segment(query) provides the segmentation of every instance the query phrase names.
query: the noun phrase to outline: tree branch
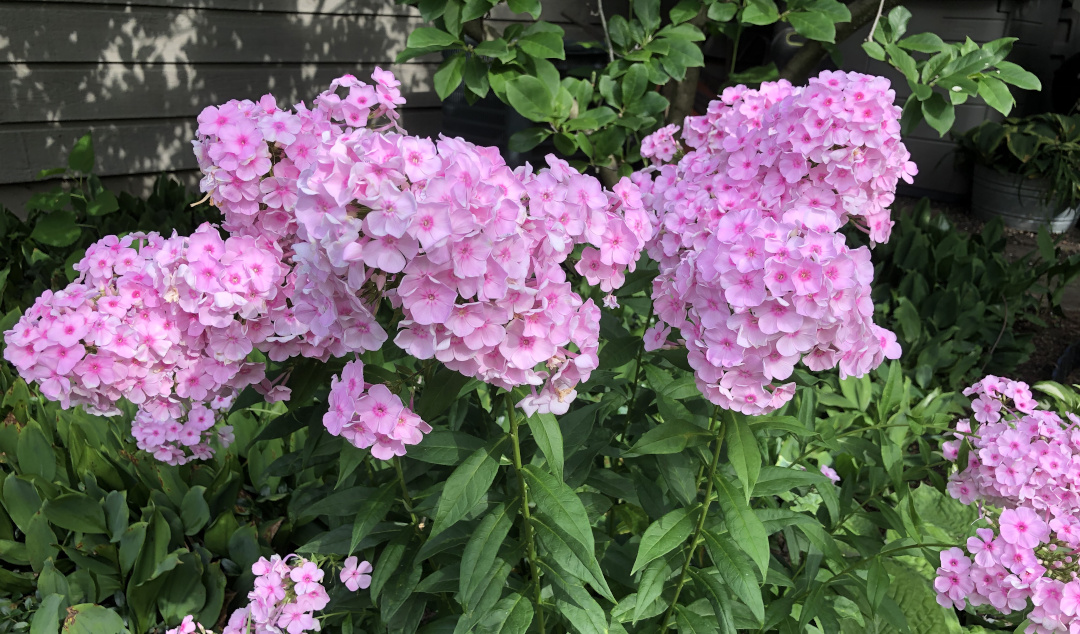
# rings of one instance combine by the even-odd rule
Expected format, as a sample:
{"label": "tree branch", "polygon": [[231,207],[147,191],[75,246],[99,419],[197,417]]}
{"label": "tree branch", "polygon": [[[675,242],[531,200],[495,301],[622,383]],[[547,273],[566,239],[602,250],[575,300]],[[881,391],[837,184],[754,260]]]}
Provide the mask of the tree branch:
{"label": "tree branch", "polygon": [[[886,11],[900,4],[902,0],[854,0],[848,7],[852,16],[851,21],[836,24],[836,42],[841,42],[872,21],[879,11]],[[788,80],[797,85],[804,83],[809,75],[828,53],[822,43],[815,41],[807,41],[780,71],[780,77]]]}

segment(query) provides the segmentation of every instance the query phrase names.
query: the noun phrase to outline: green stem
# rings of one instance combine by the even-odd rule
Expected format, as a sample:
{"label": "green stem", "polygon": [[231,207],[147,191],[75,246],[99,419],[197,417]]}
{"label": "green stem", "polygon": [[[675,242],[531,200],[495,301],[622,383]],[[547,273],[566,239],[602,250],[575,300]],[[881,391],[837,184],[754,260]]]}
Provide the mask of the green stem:
{"label": "green stem", "polygon": [[[687,579],[687,573],[692,562],[693,556],[699,545],[711,502],[715,475],[719,460],[724,426],[718,420],[719,407],[714,407],[713,421],[716,425],[716,433],[712,441],[714,445],[712,459],[708,468],[704,501],[702,505],[700,515],[690,542],[690,547],[676,583],[674,596],[664,617],[661,632],[667,632],[682,589]],[[697,485],[700,487],[700,471]]]}
{"label": "green stem", "polygon": [[[643,345],[638,351],[635,360],[635,372],[632,385],[632,390],[630,399],[628,403],[625,425],[622,435],[623,442],[625,442],[632,423],[632,415],[636,402],[641,371],[641,360],[644,350]],[[651,302],[649,311],[645,320],[645,332],[650,326],[654,312],[654,307]]]}
{"label": "green stem", "polygon": [[413,526],[417,525],[417,519],[415,513],[413,513],[413,502],[407,488],[404,478],[399,456],[395,456],[392,461],[395,469],[402,493],[406,509],[409,512]]}
{"label": "green stem", "polygon": [[513,462],[517,477],[524,521],[523,531],[527,549],[527,555],[534,585],[534,599],[540,634],[546,634],[544,611],[542,607],[540,573],[534,535],[531,524],[531,513],[529,507],[527,486],[522,472],[523,468],[520,449],[517,418],[515,412],[512,393],[508,391],[506,397],[507,416],[513,445]]}

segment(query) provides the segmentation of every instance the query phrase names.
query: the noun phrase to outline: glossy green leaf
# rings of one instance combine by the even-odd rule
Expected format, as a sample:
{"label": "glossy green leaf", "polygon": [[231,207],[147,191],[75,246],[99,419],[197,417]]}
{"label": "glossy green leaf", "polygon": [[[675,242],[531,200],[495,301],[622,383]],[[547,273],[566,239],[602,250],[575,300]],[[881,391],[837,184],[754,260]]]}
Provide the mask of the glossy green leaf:
{"label": "glossy green leaf", "polygon": [[530,120],[540,122],[547,120],[551,114],[554,97],[541,79],[527,75],[523,75],[506,82],[505,90],[507,98],[513,108],[520,114]]}
{"label": "glossy green leaf", "polygon": [[68,161],[68,165],[71,170],[89,174],[93,171],[95,160],[93,143],[91,134],[87,133],[76,141],[69,154]]}
{"label": "glossy green leaf", "polygon": [[730,411],[724,418],[725,427],[724,436],[727,446],[727,457],[743,486],[748,503],[759,476],[761,465],[761,457],[757,440],[748,424],[747,417]]}
{"label": "glossy green leaf", "polygon": [[462,82],[466,59],[465,53],[458,53],[444,61],[436,72],[433,77],[434,85],[437,93],[440,99],[445,100],[453,93]]}
{"label": "glossy green leaf", "polygon": [[62,209],[53,211],[39,217],[31,234],[30,238],[43,244],[56,247],[66,247],[74,243],[81,236],[81,229],[78,225],[75,213],[69,210]]}
{"label": "glossy green leaf", "polygon": [[691,567],[688,572],[700,590],[713,606],[716,623],[721,634],[737,634],[737,629],[734,621],[731,600],[726,589],[716,573],[706,570],[698,570]]}
{"label": "glossy green leaf", "polygon": [[518,14],[525,13],[529,14],[534,20],[538,19],[542,8],[539,0],[508,0],[508,5],[511,11]]}
{"label": "glossy green leaf", "polygon": [[411,48],[448,47],[453,45],[458,42],[457,38],[443,30],[432,27],[421,27],[412,30],[407,39],[407,46]]}
{"label": "glossy green leaf", "polygon": [[834,21],[825,14],[813,11],[801,12],[789,12],[787,18],[797,33],[808,39],[813,40],[834,43],[836,33]]}
{"label": "glossy green leaf", "polygon": [[494,563],[500,547],[506,538],[515,518],[509,512],[516,509],[500,503],[487,514],[473,533],[465,547],[461,560],[458,591],[460,604],[472,604],[477,588],[482,586],[482,581],[489,573]]}
{"label": "glossy green leaf", "polygon": [[460,465],[453,471],[447,480],[437,507],[431,535],[436,535],[463,518],[482,498],[488,491],[498,470],[498,463],[492,458],[491,451],[487,448],[480,448],[474,452]]}
{"label": "glossy green leaf", "polygon": [[43,510],[50,523],[65,529],[85,533],[97,533],[108,535],[109,533],[101,503],[82,493],[69,493],[46,501],[43,506]]}
{"label": "glossy green leaf", "polygon": [[564,456],[564,446],[562,433],[558,420],[555,415],[548,413],[538,413],[528,418],[528,425],[539,447],[544,454],[553,473],[558,480],[563,480]]}
{"label": "glossy green leaf", "polygon": [[525,634],[532,623],[534,616],[534,609],[530,600],[515,592],[501,599],[488,614],[484,616],[476,628],[477,634]]}
{"label": "glossy green leaf", "polygon": [[646,530],[642,537],[632,569],[630,574],[635,574],[652,561],[681,546],[687,539],[693,531],[695,518],[688,508],[679,508],[665,515],[651,524]]}
{"label": "glossy green leaf", "polygon": [[776,22],[780,17],[778,9],[774,0],[747,0],[739,20],[744,24],[759,25],[767,25]]}
{"label": "glossy green leaf", "polygon": [[210,508],[204,497],[205,487],[201,486],[193,486],[186,492],[181,505],[181,519],[185,528],[185,534],[190,536],[198,533],[210,521]]}
{"label": "glossy green leaf", "polygon": [[922,113],[928,124],[942,136],[951,129],[955,120],[955,113],[954,106],[948,102],[938,93],[934,93],[930,98],[922,101]]}
{"label": "glossy green leaf", "polygon": [[767,569],[770,555],[769,550],[768,534],[763,524],[747,503],[745,497],[739,489],[722,474],[718,473],[714,479],[714,488],[717,494],[717,500],[723,512],[726,525],[732,537],[757,565],[763,578]]}
{"label": "glossy green leaf", "polygon": [[729,533],[715,534],[706,529],[703,533],[707,550],[727,588],[750,609],[758,623],[764,623],[764,605],[753,569],[738,544]]}
{"label": "glossy green leaf", "polygon": [[627,453],[640,455],[681,453],[686,448],[706,444],[712,437],[712,433],[706,429],[684,420],[677,419],[663,423],[645,433]]}
{"label": "glossy green leaf", "polygon": [[350,541],[349,552],[354,552],[359,544],[387,514],[394,501],[397,489],[393,482],[383,486],[373,497],[363,503],[354,520]]}

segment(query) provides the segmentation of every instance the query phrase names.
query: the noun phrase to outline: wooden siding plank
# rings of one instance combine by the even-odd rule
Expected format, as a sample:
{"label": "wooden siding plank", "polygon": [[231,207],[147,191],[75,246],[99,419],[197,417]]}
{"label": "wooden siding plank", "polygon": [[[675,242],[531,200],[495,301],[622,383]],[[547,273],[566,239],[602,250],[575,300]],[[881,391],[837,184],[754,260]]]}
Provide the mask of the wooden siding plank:
{"label": "wooden siding plank", "polygon": [[[134,13],[144,8],[202,9],[247,12],[265,12],[328,15],[382,15],[420,17],[420,12],[416,7],[397,3],[392,0],[64,0],[62,4],[122,8],[129,7]],[[583,4],[587,13],[593,14],[590,23],[600,24],[595,0],[548,0],[542,3],[541,20],[557,23],[567,23],[572,22],[564,13],[577,14]],[[505,20],[532,20],[527,14],[516,14],[505,4],[500,3],[491,11],[490,18]],[[8,0],[5,4],[40,5],[46,3],[53,5],[61,4],[54,0]],[[615,0],[606,7],[609,13],[620,8],[625,12],[626,3]]]}
{"label": "wooden siding plank", "polygon": [[[206,106],[219,104],[232,99],[255,99],[267,93],[273,94],[281,107],[289,107],[302,100],[309,104],[316,95],[327,88],[331,80],[349,72],[362,79],[369,78],[374,64],[268,65],[249,66],[237,65],[163,64],[100,64],[74,65],[46,64],[0,66],[0,122],[81,121],[175,117],[195,117]],[[437,63],[388,65],[402,82],[402,91],[410,107],[434,107],[440,104],[432,79]]]}
{"label": "wooden siding plank", "polygon": [[[0,165],[0,184],[23,183],[33,181],[40,170],[64,165],[72,143],[88,131],[93,134],[96,158],[95,173],[101,176],[175,171],[198,168],[190,143],[194,137],[197,123],[193,117],[142,121],[120,121],[87,125],[71,124],[17,125],[0,129],[0,147],[5,148],[5,159]],[[437,108],[403,109],[403,122],[410,133],[422,136],[436,136],[441,126],[441,110]]]}
{"label": "wooden siding plank", "polygon": [[301,14],[250,13],[187,9],[144,9],[136,13],[115,7],[29,7],[0,4],[0,57],[11,63],[48,62],[140,62],[185,63],[213,62],[314,63],[391,63],[404,48],[408,33],[424,24],[419,18],[387,16],[332,16]]}

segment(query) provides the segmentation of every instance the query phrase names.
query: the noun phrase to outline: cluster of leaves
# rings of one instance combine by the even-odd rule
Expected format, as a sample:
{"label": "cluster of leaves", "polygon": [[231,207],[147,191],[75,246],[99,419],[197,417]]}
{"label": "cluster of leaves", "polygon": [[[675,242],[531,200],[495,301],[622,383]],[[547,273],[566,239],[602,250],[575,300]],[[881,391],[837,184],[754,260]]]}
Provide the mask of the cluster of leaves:
{"label": "cluster of leaves", "polygon": [[1008,118],[1002,122],[986,121],[960,136],[958,140],[961,150],[966,158],[1002,173],[1019,175],[1026,179],[1044,180],[1046,201],[1063,209],[1076,207],[1080,202],[1080,115],[1069,116],[1053,113],[1045,113],[1026,117]]}
{"label": "cluster of leaves", "polygon": [[873,60],[886,61],[900,71],[908,82],[911,93],[904,105],[902,123],[905,132],[912,130],[923,119],[943,137],[955,123],[955,106],[977,96],[1004,115],[1008,115],[1015,103],[1007,83],[1024,90],[1041,90],[1041,84],[1037,77],[1014,63],[1005,60],[1018,38],[1002,38],[979,45],[969,37],[962,43],[946,43],[934,33],[922,33],[904,37],[911,14],[905,7],[899,6],[891,10],[886,19],[880,22],[871,41],[863,43],[863,49]]}
{"label": "cluster of leaves", "polygon": [[1000,218],[987,222],[981,235],[970,235],[957,230],[942,214],[934,215],[925,199],[911,211],[897,215],[892,241],[874,249],[875,281],[873,296],[877,309],[877,322],[896,332],[904,351],[901,362],[920,387],[938,386],[957,391],[988,373],[1006,376],[1029,357],[1033,350],[1030,331],[1024,333],[1015,327],[1025,322],[1038,327],[1047,327],[1041,316],[1047,307],[1058,310],[1066,284],[1080,275],[1080,255],[1065,257],[1044,228],[1038,236],[1038,249],[1011,263],[1005,256],[1005,238]]}
{"label": "cluster of leaves", "polygon": [[163,175],[158,177],[148,198],[138,198],[126,193],[116,194],[104,187],[100,179],[93,174],[94,154],[91,136],[87,134],[77,141],[70,152],[67,167],[45,170],[38,174],[40,178],[64,175],[64,184],[48,192],[36,194],[28,201],[23,216],[0,205],[0,234],[6,237],[0,248],[0,313],[6,314],[16,309],[27,307],[46,289],[57,289],[66,285],[76,275],[71,266],[82,257],[86,247],[106,235],[120,235],[134,231],[172,229],[188,234],[203,222],[217,219],[217,211],[207,203],[191,207],[195,200],[190,191],[174,179]]}
{"label": "cluster of leaves", "polygon": [[[410,0],[432,26],[414,29],[398,61],[440,51],[445,58],[434,78],[436,91],[444,99],[464,82],[467,99],[474,100],[492,93],[530,121],[542,124],[513,135],[510,149],[524,152],[549,139],[564,157],[574,157],[577,167],[608,168],[626,176],[640,161],[640,140],[664,124],[672,102],[656,88],[686,80],[688,70],[704,66],[700,44],[709,33],[723,34],[737,44],[742,30],[786,21],[805,38],[833,43],[836,23],[852,19],[847,7],[837,0],[791,0],[782,12],[774,0],[681,0],[663,16],[660,0],[632,0],[627,15],[605,15],[604,40],[584,43],[607,50],[610,62],[601,70],[565,68],[562,73],[551,60],[565,60],[564,29],[540,18],[542,8],[539,0],[507,0],[509,12],[529,14],[532,23],[512,23],[500,29],[484,19],[501,4],[499,0]],[[771,64],[731,76],[731,83],[758,82],[776,77],[776,66]]]}
{"label": "cluster of leaves", "polygon": [[223,523],[241,485],[236,464],[206,465],[185,470],[163,465],[138,452],[126,436],[122,421],[115,425],[77,410],[61,411],[58,405],[39,398],[6,367],[0,368],[6,418],[0,425],[0,543],[0,593],[17,597],[36,589],[40,603],[31,623],[35,631],[55,631],[62,616],[68,628],[86,632],[120,632],[126,628],[140,633],[163,621],[176,621],[187,613],[202,614],[215,623],[225,600],[227,580],[222,566],[249,566],[257,555],[254,530],[229,536]]}

